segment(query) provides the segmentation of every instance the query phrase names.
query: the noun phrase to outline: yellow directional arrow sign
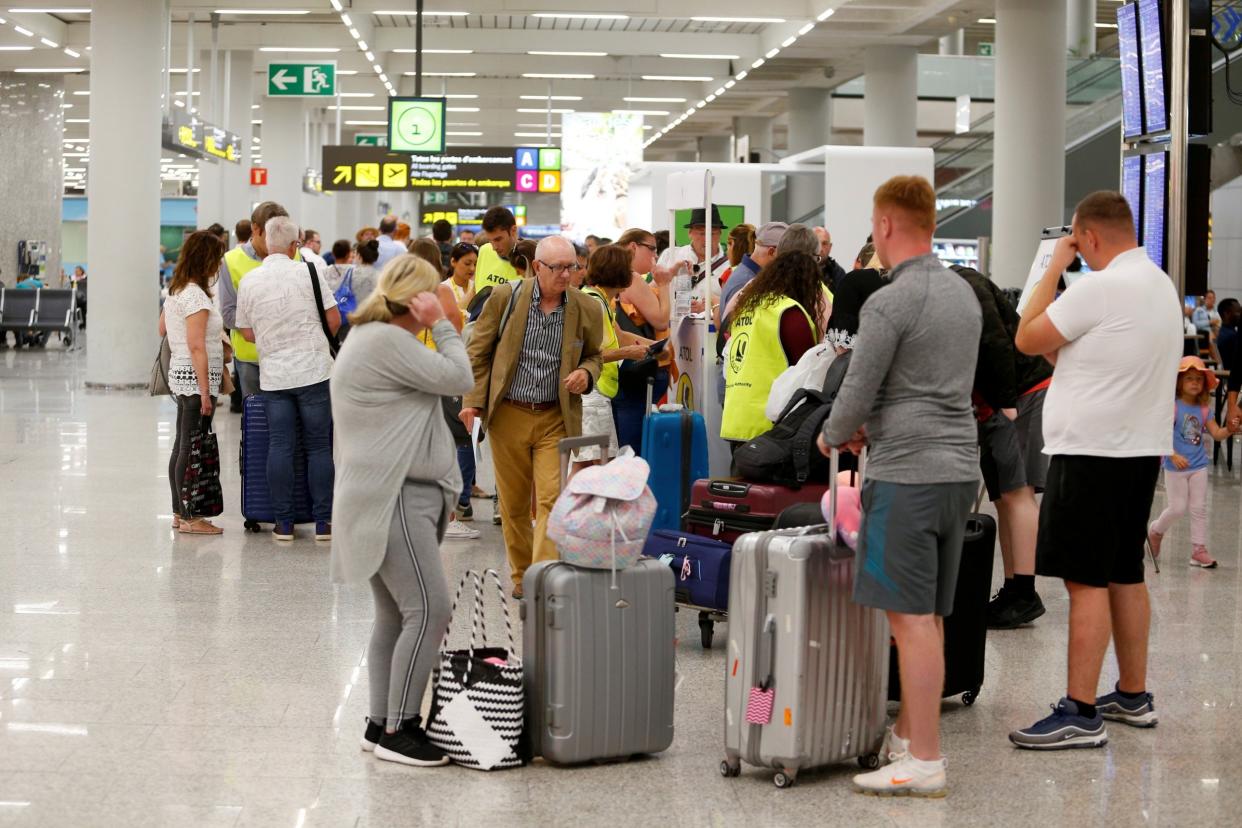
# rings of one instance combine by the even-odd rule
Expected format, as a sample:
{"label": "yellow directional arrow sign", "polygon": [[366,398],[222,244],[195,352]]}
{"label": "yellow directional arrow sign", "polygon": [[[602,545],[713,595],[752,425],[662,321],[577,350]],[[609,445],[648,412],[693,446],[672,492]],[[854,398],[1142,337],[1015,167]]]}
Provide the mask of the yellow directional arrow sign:
{"label": "yellow directional arrow sign", "polygon": [[335,166],[333,184],[350,183],[352,179],[352,165],[341,165]]}

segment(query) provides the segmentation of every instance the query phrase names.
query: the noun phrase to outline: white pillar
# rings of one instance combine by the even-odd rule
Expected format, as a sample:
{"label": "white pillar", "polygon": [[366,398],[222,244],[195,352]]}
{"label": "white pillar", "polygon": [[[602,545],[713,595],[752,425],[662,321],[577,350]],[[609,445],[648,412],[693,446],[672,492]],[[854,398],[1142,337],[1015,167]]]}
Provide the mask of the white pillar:
{"label": "white pillar", "polygon": [[965,38],[964,29],[959,28],[953,32],[940,38],[939,41],[939,55],[962,56],[965,51]]}
{"label": "white pillar", "polygon": [[[789,91],[788,106],[789,116],[788,149],[791,154],[832,143],[832,106],[830,89],[810,87],[806,88],[794,88]],[[790,220],[797,219],[822,206],[824,199],[823,175],[813,174],[789,174],[787,186],[787,213]]]}
{"label": "white pillar", "polygon": [[1022,286],[1038,244],[1040,229],[1066,221],[1064,198],[1066,62],[1062,45],[1065,29],[1065,0],[997,0],[995,113],[992,278],[1001,286]]}
{"label": "white pillar", "polygon": [[1066,42],[1069,54],[1079,57],[1087,57],[1095,53],[1097,44],[1095,25],[1097,0],[1069,0],[1067,9]]}
{"label": "white pillar", "polygon": [[698,161],[703,162],[727,162],[732,160],[730,156],[731,136],[727,135],[706,135],[698,138]]}
{"label": "white pillar", "polygon": [[733,118],[734,126],[734,134],[739,141],[745,137],[749,138],[749,149],[751,153],[758,153],[761,162],[774,162],[776,158],[772,150],[773,144],[773,127],[771,118],[764,116],[757,117],[737,117]]}
{"label": "white pillar", "polygon": [[261,105],[264,166],[268,169],[268,185],[260,188],[260,200],[274,201],[284,206],[299,227],[306,220],[302,214],[302,181],[305,169],[305,117],[302,99],[265,98]]}
{"label": "white pillar", "polygon": [[[205,117],[207,121],[237,134],[243,139],[243,150],[239,164],[223,161],[199,161],[200,183],[198,198],[198,224],[204,227],[216,221],[231,230],[238,220],[249,215],[251,211],[249,176],[252,127],[250,123],[252,110],[253,52],[228,52],[222,53],[220,63],[228,68],[227,74],[222,67],[220,71],[222,79],[227,75],[229,88],[227,95],[222,91],[219,95],[220,106],[224,108],[226,97],[228,112],[206,112]],[[205,88],[200,100],[208,101],[216,98]]]}
{"label": "white pillar", "polygon": [[917,133],[918,53],[917,48],[905,46],[871,46],[865,50],[864,141],[865,146],[891,146],[904,147],[915,146]]}
{"label": "white pillar", "polygon": [[87,386],[144,387],[158,344],[159,284],[157,266],[160,218],[161,101],[163,57],[157,44],[164,42],[164,5],[146,0],[112,0],[96,5],[91,16],[91,163],[88,190],[88,258],[91,268],[90,325],[87,364]]}

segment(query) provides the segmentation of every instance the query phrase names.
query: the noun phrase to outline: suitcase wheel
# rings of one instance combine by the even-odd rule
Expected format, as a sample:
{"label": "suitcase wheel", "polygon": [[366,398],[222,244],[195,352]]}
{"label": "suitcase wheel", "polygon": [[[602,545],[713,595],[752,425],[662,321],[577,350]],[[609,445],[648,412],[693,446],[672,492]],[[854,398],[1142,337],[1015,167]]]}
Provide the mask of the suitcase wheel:
{"label": "suitcase wheel", "polygon": [[871,753],[858,757],[857,761],[860,767],[867,770],[874,770],[880,768],[880,758],[878,753]]}
{"label": "suitcase wheel", "polygon": [[976,688],[962,694],[962,703],[967,706],[971,706],[975,703],[981,688]]}
{"label": "suitcase wheel", "polygon": [[728,760],[723,760],[720,764],[720,772],[723,778],[732,778],[740,776],[740,764],[735,765],[731,765]]}
{"label": "suitcase wheel", "polygon": [[248,520],[244,522],[244,529],[249,532],[258,533],[261,531],[261,525],[256,521]]}
{"label": "suitcase wheel", "polygon": [[700,612],[699,625],[701,632],[702,647],[709,651],[712,647],[714,632],[714,622],[706,612]]}
{"label": "suitcase wheel", "polygon": [[785,771],[779,771],[774,775],[773,780],[776,787],[780,789],[784,789],[793,786],[797,775],[793,772]]}

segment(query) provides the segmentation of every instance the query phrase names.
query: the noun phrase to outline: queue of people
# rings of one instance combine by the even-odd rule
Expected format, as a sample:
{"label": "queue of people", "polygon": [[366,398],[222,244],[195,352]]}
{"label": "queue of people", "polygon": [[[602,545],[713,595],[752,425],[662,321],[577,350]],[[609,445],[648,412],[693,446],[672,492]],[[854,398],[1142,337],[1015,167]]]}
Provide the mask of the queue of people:
{"label": "queue of people", "polygon": [[[601,435],[607,445],[576,452],[577,466],[605,462],[626,445],[639,450],[648,392],[661,399],[669,386],[670,362],[657,344],[675,323],[674,280],[718,280],[690,311],[716,319],[721,333],[722,439],[741,445],[774,427],[765,410],[775,382],[820,344],[851,359],[818,440],[819,449],[868,450],[853,599],[888,615],[902,675],[901,712],[886,734],[881,768],[853,780],[862,792],[938,796],[948,783],[939,730],[945,616],[952,611],[965,529],[981,477],[997,512],[1005,581],[988,610],[988,627],[1012,630],[1045,614],[1034,576],[1062,579],[1070,598],[1067,688],[1050,715],[1009,734],[1016,747],[1041,751],[1106,744],[1105,720],[1147,729],[1159,721],[1147,678],[1148,601],[1144,553],[1161,554],[1165,534],[1182,513],[1191,512],[1191,565],[1216,567],[1206,547],[1206,438],[1226,439],[1242,428],[1233,380],[1224,423],[1208,413],[1217,376],[1198,356],[1180,360],[1183,308],[1168,279],[1135,243],[1130,207],[1117,192],[1094,193],[1077,205],[1072,234],[1062,239],[1021,317],[989,279],[970,269],[946,268],[932,253],[936,199],[928,181],[907,175],[887,182],[874,193],[871,236],[848,272],[834,261],[828,229],[776,223],[732,228],[722,254],[718,210],[697,210],[687,222],[689,245],[662,249],[660,235],[635,227],[612,241],[588,237],[586,264],[567,238],[520,239],[513,214],[498,206],[483,215],[481,247],[442,232],[400,246],[394,217],[331,247],[332,263],[318,267],[314,244],[277,203],[260,203],[248,222],[249,239],[226,252],[218,234],[199,230],[183,246],[159,324],[171,347],[168,383],[177,401],[177,431],[169,466],[175,527],[185,534],[218,534],[222,529],[191,509],[180,491],[194,435],[209,428],[230,355],[244,393],[263,393],[270,427],[267,474],[279,541],[293,539],[294,442],[304,445],[316,539],[332,542],[332,578],[371,584],[377,618],[368,653],[372,702],[361,745],[382,759],[415,766],[444,765],[447,756],[429,741],[418,713],[448,614],[448,589],[437,547],[474,515],[477,439],[488,441],[494,462],[500,524],[515,598],[532,563],[559,557],[545,528],[561,489],[559,443],[565,436]],[[1207,324],[1234,357],[1242,306],[1227,298]],[[1113,690],[1099,693],[1100,668],[1111,639],[1121,675]],[[1093,273],[1058,295],[1059,276],[1080,255]],[[1156,480],[1163,466],[1168,506],[1152,520]],[[349,287],[357,307],[343,321],[336,296]],[[342,322],[351,332],[335,354]]]}

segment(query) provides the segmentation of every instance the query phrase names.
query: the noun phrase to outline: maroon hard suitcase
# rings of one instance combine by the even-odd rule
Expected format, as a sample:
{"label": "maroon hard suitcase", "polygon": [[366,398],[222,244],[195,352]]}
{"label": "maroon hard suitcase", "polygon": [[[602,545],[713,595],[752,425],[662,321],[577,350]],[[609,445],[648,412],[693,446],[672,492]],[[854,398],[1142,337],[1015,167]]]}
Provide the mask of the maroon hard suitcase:
{"label": "maroon hard suitcase", "polygon": [[779,514],[790,505],[798,503],[819,502],[828,489],[828,484],[807,483],[797,489],[769,483],[755,483],[736,478],[698,480],[693,484],[689,509],[683,520],[685,531],[731,543],[744,533],[772,530]]}

